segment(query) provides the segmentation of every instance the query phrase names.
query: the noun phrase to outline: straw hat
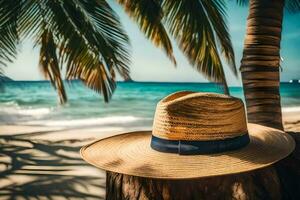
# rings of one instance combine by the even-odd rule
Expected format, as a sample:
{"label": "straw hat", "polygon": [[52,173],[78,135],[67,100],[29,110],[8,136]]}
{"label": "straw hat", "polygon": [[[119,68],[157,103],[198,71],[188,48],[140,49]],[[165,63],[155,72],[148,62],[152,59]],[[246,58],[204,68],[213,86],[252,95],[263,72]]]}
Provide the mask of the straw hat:
{"label": "straw hat", "polygon": [[104,170],[136,176],[167,179],[180,179],[195,178],[230,174],[248,171],[264,167],[269,165],[289,155],[293,150],[295,146],[294,140],[287,134],[279,130],[253,124],[247,124],[243,102],[239,99],[225,95],[209,93],[199,93],[183,91],[172,94],[166,97],[159,102],[156,109],[152,131],[142,131],[126,133],[99,140],[82,148],[81,153],[84,160],[91,164]]}

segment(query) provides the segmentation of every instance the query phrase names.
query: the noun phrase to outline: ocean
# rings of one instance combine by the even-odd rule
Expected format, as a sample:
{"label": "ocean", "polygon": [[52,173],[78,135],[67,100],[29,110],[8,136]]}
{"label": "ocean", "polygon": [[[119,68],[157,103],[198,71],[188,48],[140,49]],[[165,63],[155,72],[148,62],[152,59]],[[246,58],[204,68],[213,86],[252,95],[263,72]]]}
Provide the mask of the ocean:
{"label": "ocean", "polygon": [[[21,125],[36,125],[56,127],[91,127],[95,126],[100,127],[151,127],[156,105],[159,100],[172,92],[185,90],[222,93],[221,87],[212,83],[169,83],[147,82],[118,82],[116,90],[109,103],[104,103],[102,97],[93,91],[87,88],[80,81],[75,81],[65,84],[68,96],[68,103],[64,105],[59,105],[56,91],[53,89],[48,81],[15,81],[4,83],[4,88],[0,95],[0,124]],[[283,110],[286,112],[300,111],[300,84],[281,83],[281,93]],[[243,91],[241,87],[230,87],[231,95],[243,99]]]}

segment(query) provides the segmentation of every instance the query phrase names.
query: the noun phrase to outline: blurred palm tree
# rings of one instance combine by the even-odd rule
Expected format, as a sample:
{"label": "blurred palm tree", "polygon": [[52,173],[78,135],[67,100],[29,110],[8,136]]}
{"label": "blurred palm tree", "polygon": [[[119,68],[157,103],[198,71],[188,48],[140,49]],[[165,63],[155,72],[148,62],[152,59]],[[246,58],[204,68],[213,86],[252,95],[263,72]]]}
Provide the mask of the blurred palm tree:
{"label": "blurred palm tree", "polygon": [[243,57],[241,63],[241,68],[244,92],[247,106],[248,121],[283,130],[282,117],[279,86],[280,86],[280,46],[282,30],[282,24],[284,9],[285,8],[292,13],[300,11],[300,0],[250,0],[249,2],[246,0],[238,0],[238,3],[243,4],[249,3],[249,14],[247,20],[247,30],[244,45]]}
{"label": "blurred palm tree", "polygon": [[108,101],[111,94],[115,87],[115,70],[124,78],[129,77],[129,57],[128,48],[129,40],[122,27],[117,16],[106,1],[67,0],[69,1],[57,0],[0,0],[0,11],[1,35],[0,39],[1,47],[0,49],[1,53],[0,58],[3,65],[5,61],[12,61],[17,53],[17,45],[20,41],[20,39],[29,38],[34,40],[36,46],[40,47],[40,55],[39,62],[40,68],[45,77],[49,79],[58,92],[60,98],[60,102],[63,103],[67,100],[61,74],[63,63],[66,67],[66,79],[81,79],[85,85],[103,94],[105,101]]}
{"label": "blurred palm tree", "polygon": [[[33,39],[36,47],[40,48],[39,64],[42,72],[58,92],[61,104],[66,102],[67,98],[62,78],[62,66],[66,67],[66,80],[79,79],[87,86],[102,94],[106,103],[110,98],[116,86],[115,79],[116,73],[126,80],[130,79],[129,68],[130,63],[129,46],[129,39],[122,26],[117,15],[105,0],[0,0],[0,64],[3,66],[15,58],[17,54],[17,45],[25,38]],[[154,45],[164,50],[169,59],[176,65],[171,41],[168,33],[175,38],[180,49],[192,65],[207,78],[212,81],[223,83],[225,93],[229,93],[220,54],[222,53],[236,76],[236,70],[233,50],[225,20],[225,6],[223,1],[218,0],[116,0],[122,6],[126,12],[138,25],[147,38],[152,41]]]}

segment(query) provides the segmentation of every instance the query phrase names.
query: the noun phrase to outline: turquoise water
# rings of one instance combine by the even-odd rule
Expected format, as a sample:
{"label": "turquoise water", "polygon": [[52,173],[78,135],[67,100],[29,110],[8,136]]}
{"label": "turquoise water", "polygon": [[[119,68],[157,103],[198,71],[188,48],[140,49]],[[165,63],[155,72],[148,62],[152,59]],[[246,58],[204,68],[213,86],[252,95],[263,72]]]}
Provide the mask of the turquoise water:
{"label": "turquoise water", "polygon": [[[153,116],[156,104],[160,99],[169,94],[176,91],[185,90],[212,92],[217,92],[221,93],[222,89],[217,85],[210,83],[157,83],[135,82],[119,82],[117,88],[109,104],[104,103],[101,96],[83,86],[80,82],[76,81],[66,85],[69,100],[67,104],[63,106],[59,105],[56,93],[47,81],[16,81],[14,82],[6,82],[4,86],[5,90],[0,93],[0,124],[20,124],[33,125],[56,126],[70,126],[74,127],[79,126],[118,126],[122,125],[135,126],[151,126]],[[293,111],[300,110],[300,84],[281,83],[281,88],[282,104],[285,111]],[[230,87],[231,96],[232,95],[243,99],[243,92],[241,87]]]}

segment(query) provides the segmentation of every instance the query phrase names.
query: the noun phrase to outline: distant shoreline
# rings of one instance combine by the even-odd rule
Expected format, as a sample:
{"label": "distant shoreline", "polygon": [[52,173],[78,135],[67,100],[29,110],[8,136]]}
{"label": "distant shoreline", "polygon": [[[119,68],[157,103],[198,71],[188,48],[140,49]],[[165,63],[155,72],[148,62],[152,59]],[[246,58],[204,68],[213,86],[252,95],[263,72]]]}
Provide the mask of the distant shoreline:
{"label": "distant shoreline", "polygon": [[[176,82],[162,81],[164,82],[156,81],[136,81],[132,80],[130,81],[117,81],[117,83],[129,83],[127,84],[135,83],[152,84],[152,83],[169,84],[218,84],[220,83],[212,82]],[[43,82],[47,83],[51,81],[47,80],[14,80],[10,79],[12,80],[7,80],[3,82],[22,82],[35,83],[35,82],[39,83]],[[300,83],[292,83],[288,81],[283,81],[279,83],[283,84],[300,85]],[[80,82],[80,80],[73,80],[69,81],[67,80],[63,80],[66,82]],[[234,86],[229,86],[232,87],[242,87],[239,85],[232,85]]]}

